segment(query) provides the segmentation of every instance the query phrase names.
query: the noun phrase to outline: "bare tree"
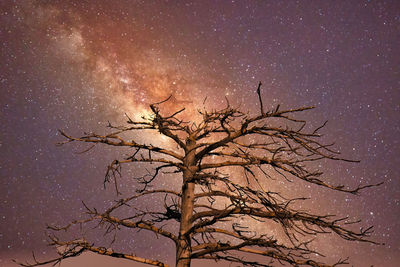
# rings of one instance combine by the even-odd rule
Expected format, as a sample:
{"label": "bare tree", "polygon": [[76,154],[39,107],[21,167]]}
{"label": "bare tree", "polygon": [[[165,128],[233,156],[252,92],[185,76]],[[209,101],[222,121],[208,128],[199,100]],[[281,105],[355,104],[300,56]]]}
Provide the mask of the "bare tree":
{"label": "bare tree", "polygon": [[[294,114],[315,108],[309,107],[281,110],[279,106],[265,112],[260,91],[261,82],[257,89],[260,110],[258,114],[251,115],[231,106],[228,101],[226,108],[219,110],[199,110],[202,120],[198,123],[186,121],[180,118],[184,108],[168,116],[161,113],[161,105],[168,100],[150,105],[152,115],[140,121],[134,121],[127,116],[127,126],[119,127],[108,124],[113,133],[105,135],[91,133],[78,138],[59,131],[67,140],[61,144],[73,142],[92,143],[91,147],[100,143],[110,146],[134,148],[134,152],[123,159],[114,160],[108,167],[104,182],[112,181],[116,183],[121,174],[121,166],[128,164],[153,164],[153,172],[136,178],[141,186],[132,197],[118,199],[113,206],[102,212],[86,206],[88,218],[84,220],[75,221],[63,227],[48,226],[53,232],[50,245],[58,248],[59,257],[45,262],[18,263],[23,266],[35,266],[51,263],[57,263],[66,258],[76,256],[86,251],[159,266],[168,266],[157,260],[148,259],[97,246],[83,238],[63,241],[54,234],[58,231],[66,230],[75,225],[80,225],[95,221],[106,226],[106,232],[118,231],[121,227],[145,230],[172,241],[176,247],[176,266],[190,266],[192,259],[205,259],[232,262],[250,266],[271,266],[284,263],[294,266],[336,266],[348,263],[346,258],[330,265],[319,261],[319,252],[312,248],[313,240],[316,236],[330,233],[346,240],[375,243],[369,239],[373,227],[356,230],[348,225],[355,223],[348,219],[331,215],[318,215],[295,208],[297,202],[307,199],[288,197],[282,192],[275,192],[265,186],[265,181],[270,182],[280,178],[289,181],[299,180],[332,190],[356,195],[362,189],[373,185],[366,185],[350,188],[325,182],[320,171],[313,168],[315,162],[326,160],[352,161],[340,157],[330,144],[322,144],[320,131],[326,123],[310,131],[306,121],[294,118]],[[132,216],[121,218],[116,215],[117,211],[136,200],[149,195],[159,195],[163,197],[164,205],[161,210],[139,210]],[[151,131],[167,138],[177,149],[149,144],[121,137],[126,133],[135,132],[142,133]],[[166,172],[181,176],[181,190],[174,191],[170,188],[153,189]],[[268,224],[275,224],[283,231],[280,239],[270,233],[257,231],[251,228],[251,221]],[[167,230],[165,225],[177,224],[175,232]]]}

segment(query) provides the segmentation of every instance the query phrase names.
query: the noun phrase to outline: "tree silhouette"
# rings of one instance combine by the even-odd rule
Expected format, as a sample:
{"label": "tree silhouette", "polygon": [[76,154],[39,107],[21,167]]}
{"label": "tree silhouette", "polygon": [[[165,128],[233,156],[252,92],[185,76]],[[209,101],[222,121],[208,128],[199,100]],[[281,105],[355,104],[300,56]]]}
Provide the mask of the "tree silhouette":
{"label": "tree silhouette", "polygon": [[[167,100],[150,105],[151,116],[140,121],[131,120],[128,116],[127,127],[108,125],[113,132],[104,136],[92,133],[77,138],[60,131],[67,141],[61,143],[79,142],[133,148],[134,152],[124,159],[114,160],[108,167],[104,182],[114,182],[118,194],[117,180],[121,175],[121,166],[128,164],[151,164],[152,172],[134,179],[141,185],[133,196],[119,199],[113,206],[102,212],[86,206],[87,219],[73,222],[63,227],[48,226],[52,231],[50,245],[58,248],[59,257],[44,262],[18,263],[23,266],[35,266],[51,263],[57,263],[66,258],[76,256],[86,251],[126,259],[158,266],[168,266],[160,261],[114,251],[110,248],[98,247],[84,238],[64,241],[56,236],[57,231],[66,230],[75,225],[82,225],[95,221],[104,226],[107,233],[123,228],[147,230],[172,241],[176,247],[176,266],[190,266],[192,259],[206,259],[232,262],[250,266],[271,266],[284,263],[294,266],[336,266],[348,263],[346,258],[330,265],[315,259],[320,253],[311,247],[316,236],[330,233],[346,240],[376,243],[368,238],[372,231],[372,227],[356,230],[348,225],[354,223],[346,217],[338,217],[326,214],[318,215],[296,208],[296,203],[307,198],[288,198],[284,192],[275,192],[265,186],[266,180],[270,183],[277,179],[299,180],[335,191],[356,194],[362,189],[374,185],[363,185],[353,189],[340,185],[333,185],[324,181],[321,171],[313,168],[315,162],[326,160],[352,161],[340,157],[330,144],[320,143],[320,131],[326,123],[310,131],[306,121],[294,118],[294,114],[315,108],[309,107],[281,110],[279,105],[272,110],[264,111],[259,83],[257,90],[260,109],[259,114],[251,115],[231,106],[228,101],[226,108],[219,110],[199,110],[202,120],[198,123],[186,121],[180,118],[184,108],[170,115],[163,115],[160,108]],[[162,195],[164,204],[152,211],[132,209],[136,214],[123,219],[117,215],[119,209],[129,206],[133,201],[150,195]],[[174,143],[175,149],[143,143],[136,140],[127,140],[121,136],[131,132],[138,132],[136,136],[146,134],[149,130],[169,139],[169,144]],[[181,191],[168,188],[155,189],[151,187],[167,173],[181,176]],[[268,231],[258,232],[251,227],[252,222],[278,225],[283,234],[278,238]],[[176,224],[176,232],[167,230],[169,224]]]}

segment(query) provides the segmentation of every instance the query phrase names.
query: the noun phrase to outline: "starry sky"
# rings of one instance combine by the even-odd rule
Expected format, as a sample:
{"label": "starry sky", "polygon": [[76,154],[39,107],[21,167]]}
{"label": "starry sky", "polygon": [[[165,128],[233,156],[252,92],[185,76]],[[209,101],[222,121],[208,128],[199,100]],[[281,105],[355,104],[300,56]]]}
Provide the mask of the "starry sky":
{"label": "starry sky", "polygon": [[[349,185],[385,183],[378,187],[364,190],[359,197],[300,184],[284,184],[281,189],[313,198],[307,203],[310,210],[353,216],[363,220],[362,226],[374,225],[373,239],[386,245],[359,244],[328,237],[319,243],[329,262],[349,256],[354,266],[396,267],[400,262],[400,148],[399,143],[400,79],[400,3],[396,1],[148,1],[125,0],[104,1],[4,1],[0,3],[1,64],[0,71],[0,266],[15,266],[10,263],[11,258],[28,259],[33,249],[41,260],[55,254],[46,246],[45,223],[65,224],[83,213],[81,201],[100,210],[116,198],[112,187],[103,189],[103,180],[107,164],[120,155],[122,151],[100,146],[84,154],[77,154],[83,147],[75,145],[58,147],[54,144],[62,140],[56,129],[63,129],[73,136],[88,131],[104,133],[108,120],[119,125],[125,121],[124,113],[135,119],[149,113],[148,105],[174,95],[164,109],[171,110],[185,106],[189,117],[195,118],[195,111],[207,96],[207,105],[214,108],[225,106],[225,96],[233,104],[254,112],[258,99],[256,93],[258,81],[263,81],[263,99],[267,109],[280,103],[282,107],[318,106],[302,116],[315,126],[329,120],[324,132],[326,140],[333,141],[346,158],[359,159],[360,163],[323,162],[320,168],[326,173],[327,181]],[[171,244],[140,233],[128,233],[121,237],[120,247],[135,249],[138,255],[156,256],[171,263],[175,253]],[[85,255],[65,262],[65,266],[110,266],[110,261],[99,256]],[[128,266],[129,262],[112,259],[115,266]],[[127,181],[123,186],[124,193],[134,192]]]}

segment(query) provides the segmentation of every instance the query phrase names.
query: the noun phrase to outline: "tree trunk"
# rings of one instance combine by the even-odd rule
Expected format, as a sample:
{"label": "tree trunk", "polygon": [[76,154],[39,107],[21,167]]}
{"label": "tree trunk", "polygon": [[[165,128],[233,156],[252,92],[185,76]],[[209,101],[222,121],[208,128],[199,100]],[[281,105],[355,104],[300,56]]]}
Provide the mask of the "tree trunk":
{"label": "tree trunk", "polygon": [[194,197],[195,183],[193,183],[193,177],[196,171],[196,168],[194,160],[195,152],[192,148],[195,144],[193,141],[189,140],[187,142],[187,151],[189,151],[186,155],[184,160],[184,164],[186,168],[183,172],[182,200],[181,205],[181,215],[179,235],[179,239],[176,246],[176,267],[189,267],[191,262],[190,258],[191,254],[191,236],[186,232],[191,228],[192,224],[190,220],[193,214],[194,204]]}
{"label": "tree trunk", "polygon": [[191,228],[191,224],[190,220],[192,216],[193,212],[194,193],[195,183],[188,183],[184,185],[185,189],[182,193],[183,193],[182,201],[181,218],[179,234],[179,238],[176,250],[176,267],[186,267],[190,266],[191,242],[191,236],[187,235],[187,231]]}

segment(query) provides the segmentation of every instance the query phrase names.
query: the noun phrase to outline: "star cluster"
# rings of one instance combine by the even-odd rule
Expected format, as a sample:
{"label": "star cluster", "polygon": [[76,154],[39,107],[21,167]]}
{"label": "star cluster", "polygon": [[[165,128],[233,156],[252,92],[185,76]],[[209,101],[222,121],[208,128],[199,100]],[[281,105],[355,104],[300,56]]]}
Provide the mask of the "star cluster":
{"label": "star cluster", "polygon": [[[281,186],[284,190],[312,198],[306,207],[322,213],[329,212],[361,218],[365,226],[374,225],[373,239],[386,245],[355,244],[335,239],[320,244],[330,260],[348,256],[354,266],[398,266],[400,259],[400,159],[399,139],[400,135],[399,45],[400,7],[398,1],[86,1],[5,1],[0,3],[1,62],[0,67],[1,104],[0,153],[0,266],[11,266],[10,258],[28,258],[31,250],[45,254],[50,253],[45,241],[45,223],[66,223],[83,213],[81,201],[100,209],[107,206],[115,197],[113,189],[103,189],[102,179],[106,165],[119,155],[117,150],[97,147],[85,154],[76,154],[79,148],[72,146],[55,147],[55,143],[62,140],[56,129],[65,129],[70,135],[79,135],[86,131],[104,132],[109,121],[119,125],[125,121],[124,113],[136,119],[149,114],[148,104],[173,96],[164,107],[169,113],[185,106],[189,118],[196,118],[196,110],[206,98],[208,107],[224,107],[227,99],[244,110],[257,111],[257,81],[263,81],[263,98],[267,109],[280,104],[285,107],[316,105],[317,109],[304,115],[314,127],[329,119],[325,132],[327,142],[333,141],[345,157],[361,160],[358,164],[329,162],[320,166],[330,182],[349,185],[385,183],[379,187],[367,189],[358,197],[311,187],[286,184]],[[160,258],[173,258],[170,244],[148,239],[139,232],[137,240],[124,240],[121,246],[135,247],[139,252],[152,254],[152,248],[160,252]],[[71,266],[89,266],[87,255],[74,260]],[[99,266],[106,262],[90,259]]]}

